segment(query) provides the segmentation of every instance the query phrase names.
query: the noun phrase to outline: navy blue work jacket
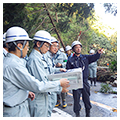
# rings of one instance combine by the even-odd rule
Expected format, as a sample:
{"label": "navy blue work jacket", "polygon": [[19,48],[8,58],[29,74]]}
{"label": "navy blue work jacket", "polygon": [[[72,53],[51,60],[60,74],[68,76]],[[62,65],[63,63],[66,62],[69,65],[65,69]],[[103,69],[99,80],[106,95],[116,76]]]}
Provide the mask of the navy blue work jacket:
{"label": "navy blue work jacket", "polygon": [[79,57],[78,57],[75,55],[69,59],[68,60],[66,65],[66,69],[81,68],[83,69],[83,83],[86,82],[87,82],[89,73],[88,70],[88,65],[93,62],[98,61],[96,60],[100,58],[100,54],[97,52],[96,54],[92,55],[82,55],[81,53]]}

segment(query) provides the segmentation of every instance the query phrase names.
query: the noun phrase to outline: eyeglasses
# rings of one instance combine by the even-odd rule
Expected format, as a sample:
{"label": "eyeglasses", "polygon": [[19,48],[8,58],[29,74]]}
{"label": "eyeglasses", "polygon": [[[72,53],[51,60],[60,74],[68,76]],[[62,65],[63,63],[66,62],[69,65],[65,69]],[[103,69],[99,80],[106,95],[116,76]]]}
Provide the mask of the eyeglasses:
{"label": "eyeglasses", "polygon": [[28,51],[30,48],[30,46],[27,46]]}
{"label": "eyeglasses", "polygon": [[76,49],[81,49],[81,47],[73,47]]}
{"label": "eyeglasses", "polygon": [[59,48],[59,45],[55,46],[57,45],[52,45],[52,47],[56,48],[54,47]]}
{"label": "eyeglasses", "polygon": [[44,45],[48,48],[49,48],[51,47],[45,44]]}
{"label": "eyeglasses", "polygon": [[25,47],[29,50],[30,48],[29,44],[28,46]]}

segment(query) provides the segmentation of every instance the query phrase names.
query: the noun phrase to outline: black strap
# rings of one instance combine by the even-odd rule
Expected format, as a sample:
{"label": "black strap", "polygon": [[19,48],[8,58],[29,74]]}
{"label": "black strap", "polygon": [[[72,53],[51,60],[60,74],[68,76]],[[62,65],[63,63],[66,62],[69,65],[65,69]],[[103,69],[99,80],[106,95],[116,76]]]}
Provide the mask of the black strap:
{"label": "black strap", "polygon": [[41,50],[40,49],[43,45],[45,42],[43,42],[45,41],[41,42],[40,48],[39,46],[38,48],[41,54],[43,54]]}
{"label": "black strap", "polygon": [[21,51],[21,55],[20,58],[24,57],[23,56],[22,50],[23,50],[25,46],[27,41],[24,41],[22,49],[17,46],[16,42],[13,42],[17,48]]}

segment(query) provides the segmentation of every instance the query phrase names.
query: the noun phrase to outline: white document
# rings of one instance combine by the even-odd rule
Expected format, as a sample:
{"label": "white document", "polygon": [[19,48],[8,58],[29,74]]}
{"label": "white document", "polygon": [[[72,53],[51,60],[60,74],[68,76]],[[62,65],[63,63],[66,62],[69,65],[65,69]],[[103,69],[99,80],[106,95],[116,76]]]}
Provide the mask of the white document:
{"label": "white document", "polygon": [[77,68],[75,69],[70,69],[65,72],[63,72],[56,74],[52,74],[48,75],[48,79],[52,81],[60,80],[62,78],[66,78],[70,81],[69,85],[70,83],[70,87],[66,88],[69,90],[81,88],[83,88],[83,82],[82,69],[81,68]]}

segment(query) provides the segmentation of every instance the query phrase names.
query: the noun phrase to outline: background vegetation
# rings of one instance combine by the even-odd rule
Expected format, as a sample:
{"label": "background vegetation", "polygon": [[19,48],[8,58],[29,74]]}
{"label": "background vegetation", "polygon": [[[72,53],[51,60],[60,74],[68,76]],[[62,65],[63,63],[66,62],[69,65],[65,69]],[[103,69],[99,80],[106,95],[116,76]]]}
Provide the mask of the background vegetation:
{"label": "background vegetation", "polygon": [[[62,39],[65,46],[67,45],[71,45],[72,41],[77,40],[78,35],[81,30],[80,42],[83,44],[82,53],[84,54],[88,54],[88,52],[91,48],[96,50],[103,47],[106,53],[102,55],[100,60],[98,61],[98,65],[105,66],[109,65],[113,65],[113,60],[114,62],[115,60],[114,65],[115,63],[117,68],[117,30],[113,35],[109,36],[105,36],[105,32],[104,28],[113,29],[108,26],[103,26],[101,23],[97,24],[95,22],[100,20],[95,15],[94,7],[94,3],[46,3],[47,6],[54,23]],[[58,39],[55,29],[52,24],[50,20],[47,12],[44,3],[4,3],[3,6],[3,33],[7,31],[7,29],[13,26],[20,26],[24,28],[28,33],[31,38],[33,37],[36,31],[41,30],[45,30],[49,32],[50,32],[50,34]],[[106,8],[106,12],[110,12],[111,14],[116,15],[117,13],[117,9],[114,3],[105,3],[104,6]],[[31,41],[30,45],[31,47],[30,52],[31,52],[33,44]],[[115,70],[117,70],[118,69],[111,67]]]}

